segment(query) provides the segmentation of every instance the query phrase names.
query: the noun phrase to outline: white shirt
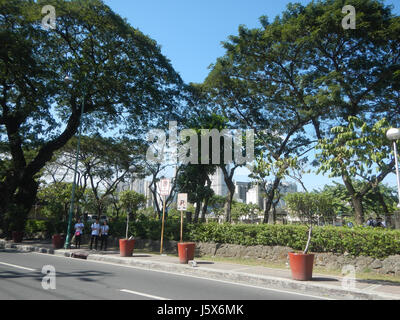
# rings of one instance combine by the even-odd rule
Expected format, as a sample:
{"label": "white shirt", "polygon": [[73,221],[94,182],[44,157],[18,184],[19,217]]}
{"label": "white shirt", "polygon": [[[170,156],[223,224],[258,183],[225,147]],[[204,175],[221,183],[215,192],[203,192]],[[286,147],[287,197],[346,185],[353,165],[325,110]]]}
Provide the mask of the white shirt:
{"label": "white shirt", "polygon": [[92,235],[99,235],[100,224],[93,223],[91,226],[92,230]]}
{"label": "white shirt", "polygon": [[109,227],[108,225],[103,225],[99,228],[101,229],[101,234],[108,235]]}
{"label": "white shirt", "polygon": [[81,236],[83,233],[84,224],[82,223],[76,223],[75,226],[75,230],[76,232],[80,232]]}

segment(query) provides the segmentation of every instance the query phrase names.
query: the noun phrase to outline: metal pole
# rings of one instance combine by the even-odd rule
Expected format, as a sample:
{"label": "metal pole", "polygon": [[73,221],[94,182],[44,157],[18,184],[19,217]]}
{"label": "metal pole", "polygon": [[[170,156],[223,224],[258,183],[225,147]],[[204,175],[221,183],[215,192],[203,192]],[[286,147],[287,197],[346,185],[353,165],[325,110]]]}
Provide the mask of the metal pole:
{"label": "metal pole", "polygon": [[69,214],[68,227],[67,231],[67,235],[64,247],[66,249],[70,248],[71,242],[72,217],[74,208],[74,201],[76,185],[76,178],[78,167],[79,156],[80,150],[80,145],[82,126],[82,121],[81,121],[84,110],[84,98],[85,94],[84,93],[83,97],[81,109],[81,113],[79,119],[79,133],[77,145],[77,149],[75,162],[74,181],[73,179],[72,192],[70,205]]}
{"label": "metal pole", "polygon": [[162,225],[161,235],[161,239],[160,254],[163,254],[163,242],[164,226],[165,212],[165,208],[166,196],[164,196],[163,207]]}
{"label": "metal pole", "polygon": [[397,207],[400,208],[400,181],[399,168],[398,164],[397,149],[396,143],[395,141],[393,142],[394,150],[395,161],[396,171],[397,180],[398,194],[398,199],[399,203],[398,203]]}
{"label": "metal pole", "polygon": [[181,222],[180,237],[180,241],[182,244],[183,240],[183,210],[181,210]]}

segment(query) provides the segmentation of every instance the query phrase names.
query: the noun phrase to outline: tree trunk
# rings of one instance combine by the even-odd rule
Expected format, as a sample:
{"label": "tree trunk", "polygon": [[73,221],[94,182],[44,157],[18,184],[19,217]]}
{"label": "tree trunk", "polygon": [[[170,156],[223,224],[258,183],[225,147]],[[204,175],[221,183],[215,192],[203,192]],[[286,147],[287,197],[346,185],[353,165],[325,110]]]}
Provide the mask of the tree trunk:
{"label": "tree trunk", "polygon": [[378,187],[375,192],[376,192],[378,199],[378,200],[382,207],[386,223],[386,226],[389,227],[391,226],[391,218],[389,212],[389,210],[382,194],[379,190]]}
{"label": "tree trunk", "polygon": [[237,167],[231,168],[229,173],[225,165],[223,165],[220,167],[222,171],[224,176],[224,180],[228,188],[228,192],[227,199],[224,210],[225,212],[225,221],[230,223],[231,221],[231,213],[232,203],[235,191],[235,186],[233,180],[233,176],[234,172]]}
{"label": "tree trunk", "polygon": [[209,197],[207,197],[206,199],[205,197],[204,203],[202,208],[201,221],[203,224],[206,220],[206,218],[205,218],[207,211],[209,199]]}
{"label": "tree trunk", "polygon": [[233,195],[230,191],[229,194],[227,196],[227,200],[225,204],[225,221],[229,223],[231,223],[231,211],[232,207]]}
{"label": "tree trunk", "polygon": [[311,241],[312,233],[312,226],[309,227],[308,238],[307,243],[304,251],[303,254],[307,254],[308,250],[309,250],[309,246]]}
{"label": "tree trunk", "polygon": [[352,196],[352,202],[355,214],[355,221],[358,225],[362,225],[364,221],[364,212],[362,203],[362,199],[359,196],[355,195],[356,196]]}
{"label": "tree trunk", "polygon": [[348,192],[351,197],[353,207],[355,215],[355,222],[360,225],[364,224],[363,223],[364,217],[364,212],[362,202],[362,196],[359,195],[354,188],[351,179],[347,174],[343,174],[342,177],[343,181]]}
{"label": "tree trunk", "polygon": [[275,214],[274,213],[271,209],[275,195],[276,190],[279,186],[281,179],[282,178],[276,177],[272,186],[267,195],[267,200],[265,204],[264,217],[263,223],[274,224],[275,224],[276,220]]}
{"label": "tree trunk", "polygon": [[197,201],[196,204],[195,214],[194,219],[194,223],[198,223],[199,217],[201,206],[201,201]]}
{"label": "tree trunk", "polygon": [[2,206],[0,210],[0,214],[2,217],[2,230],[6,237],[10,239],[12,231],[24,231],[26,222],[30,211],[35,202],[38,188],[38,183],[32,178],[23,178],[20,182],[14,185],[10,185],[11,189],[4,185],[1,188],[5,195],[10,195],[9,199],[5,197],[2,200]]}
{"label": "tree trunk", "polygon": [[[206,220],[205,216],[207,212],[208,205],[210,198],[211,197],[205,197],[204,202],[202,209],[201,222],[203,222],[203,224]],[[212,183],[211,179],[207,176],[206,177],[207,183],[207,187],[210,188]]]}
{"label": "tree trunk", "polygon": [[12,116],[7,116],[3,115],[8,137],[9,146],[11,151],[12,161],[13,167],[5,173],[6,178],[0,183],[0,214],[3,224],[2,229],[7,235],[11,232],[10,228],[15,229],[21,229],[16,231],[23,231],[29,213],[35,201],[38,188],[38,184],[33,177],[50,161],[55,151],[63,147],[76,132],[79,125],[80,117],[80,109],[74,104],[72,113],[65,129],[58,137],[42,145],[34,159],[27,164],[22,148],[22,141],[19,135],[20,124],[19,120]]}

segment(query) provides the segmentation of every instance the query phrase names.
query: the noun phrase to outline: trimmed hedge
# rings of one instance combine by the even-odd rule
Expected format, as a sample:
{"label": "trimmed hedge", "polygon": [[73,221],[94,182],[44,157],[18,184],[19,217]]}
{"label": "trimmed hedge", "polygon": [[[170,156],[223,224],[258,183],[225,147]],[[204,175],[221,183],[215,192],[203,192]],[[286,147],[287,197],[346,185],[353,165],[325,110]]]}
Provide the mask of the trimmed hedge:
{"label": "trimmed hedge", "polygon": [[[307,227],[303,225],[270,225],[266,224],[258,225],[236,224],[238,225],[212,223],[184,225],[184,240],[189,241],[234,244],[249,246],[261,245],[268,246],[286,246],[296,250],[303,250],[307,241],[308,231]],[[370,256],[376,258],[385,258],[391,255],[400,254],[400,230],[385,230],[387,229],[357,227],[353,228],[325,226],[314,228],[310,248],[310,252],[329,252],[342,254],[346,252],[354,256]],[[140,215],[135,222],[130,222],[128,234],[145,239],[160,240],[161,232],[161,221]],[[180,220],[170,218],[165,221],[164,239],[179,241],[180,237]],[[30,220],[27,224],[26,232],[30,234],[45,231],[51,236],[54,228],[49,222]],[[125,219],[110,220],[110,236],[125,238]],[[84,229],[90,229],[88,224]]]}
{"label": "trimmed hedge", "polygon": [[[385,258],[391,255],[400,254],[400,231],[394,230],[375,229],[360,227],[352,228],[342,227],[324,226],[324,227],[314,227],[310,248],[310,252],[317,252],[348,253],[355,256],[370,256],[376,258]],[[210,223],[192,226],[190,236],[192,241],[237,244],[247,246],[261,245],[270,246],[286,246],[296,250],[303,250],[307,241],[308,231],[308,227],[301,225],[235,225]]]}

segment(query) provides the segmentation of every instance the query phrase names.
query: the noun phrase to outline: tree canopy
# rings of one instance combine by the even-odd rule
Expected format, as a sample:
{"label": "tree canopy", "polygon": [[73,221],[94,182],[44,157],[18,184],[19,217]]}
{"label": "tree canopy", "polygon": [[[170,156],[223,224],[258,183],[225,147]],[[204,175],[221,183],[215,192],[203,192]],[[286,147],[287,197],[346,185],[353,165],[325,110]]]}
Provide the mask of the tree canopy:
{"label": "tree canopy", "polygon": [[[22,230],[26,217],[36,196],[37,186],[37,174],[52,157],[54,152],[66,144],[76,132],[80,122],[81,108],[83,103],[83,126],[85,132],[114,132],[114,134],[133,135],[138,138],[150,127],[165,123],[166,114],[178,109],[182,85],[182,81],[169,62],[162,54],[156,42],[132,27],[100,0],[82,0],[64,1],[60,0],[42,1],[0,0],[1,43],[0,56],[0,89],[1,93],[0,130],[1,177],[0,182],[0,216],[4,229],[8,232],[8,218],[9,214],[21,217],[15,228]],[[45,5],[52,5],[56,8],[57,20],[56,29],[44,30],[41,25],[41,8]],[[74,82],[68,85],[63,79],[68,73]]]}

